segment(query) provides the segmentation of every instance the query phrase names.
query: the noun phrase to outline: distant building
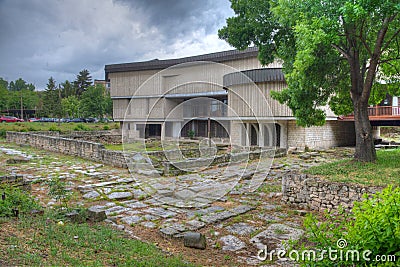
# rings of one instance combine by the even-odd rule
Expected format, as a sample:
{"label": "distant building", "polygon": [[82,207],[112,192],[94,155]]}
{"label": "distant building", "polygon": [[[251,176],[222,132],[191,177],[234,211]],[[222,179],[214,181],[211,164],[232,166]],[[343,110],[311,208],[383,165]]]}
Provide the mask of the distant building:
{"label": "distant building", "polygon": [[[183,58],[105,65],[105,76],[110,85],[110,91],[113,102],[114,120],[120,122],[123,130],[132,138],[146,138],[154,136],[169,138],[179,138],[191,135],[218,138],[229,138],[232,143],[243,146],[278,147],[327,147],[349,145],[355,144],[354,121],[341,121],[327,108],[327,118],[325,126],[304,128],[297,126],[291,109],[271,98],[270,92],[283,90],[287,85],[279,61],[263,67],[257,59],[258,51],[255,47],[243,51],[233,50]],[[221,64],[206,63],[213,62]]]}
{"label": "distant building", "polygon": [[95,79],[94,81],[94,85],[101,84],[99,85],[103,85],[106,89],[106,91],[110,92],[110,82],[105,80],[101,80]]}

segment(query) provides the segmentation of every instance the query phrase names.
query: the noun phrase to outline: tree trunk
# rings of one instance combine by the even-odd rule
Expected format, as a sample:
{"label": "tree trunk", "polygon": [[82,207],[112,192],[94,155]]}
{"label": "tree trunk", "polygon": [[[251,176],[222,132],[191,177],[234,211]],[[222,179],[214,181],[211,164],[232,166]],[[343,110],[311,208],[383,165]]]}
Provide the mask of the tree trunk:
{"label": "tree trunk", "polygon": [[361,96],[353,98],[354,113],[355,125],[356,143],[355,152],[354,158],[359,161],[368,162],[375,162],[377,157],[372,133],[372,128],[369,120],[368,113],[368,101],[363,100]]}

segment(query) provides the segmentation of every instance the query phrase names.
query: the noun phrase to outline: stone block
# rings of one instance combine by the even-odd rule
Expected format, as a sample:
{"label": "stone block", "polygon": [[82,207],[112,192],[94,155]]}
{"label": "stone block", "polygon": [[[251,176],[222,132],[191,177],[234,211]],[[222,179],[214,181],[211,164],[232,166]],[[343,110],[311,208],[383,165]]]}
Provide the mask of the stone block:
{"label": "stone block", "polygon": [[205,249],[206,247],[206,240],[204,235],[200,233],[192,232],[188,232],[184,234],[184,246],[187,247],[199,249]]}
{"label": "stone block", "polygon": [[105,220],[107,218],[106,214],[104,210],[99,210],[98,208],[94,207],[90,207],[88,210],[88,219],[91,221],[95,222],[99,222]]}
{"label": "stone block", "polygon": [[76,223],[82,223],[86,221],[86,217],[81,213],[80,213],[77,211],[73,211],[71,212],[66,214],[66,216],[71,222]]}

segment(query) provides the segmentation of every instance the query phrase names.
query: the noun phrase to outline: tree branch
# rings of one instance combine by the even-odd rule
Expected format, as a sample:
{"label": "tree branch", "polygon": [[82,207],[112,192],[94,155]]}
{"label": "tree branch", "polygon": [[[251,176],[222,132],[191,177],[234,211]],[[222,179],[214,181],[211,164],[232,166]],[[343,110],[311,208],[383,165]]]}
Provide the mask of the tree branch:
{"label": "tree branch", "polygon": [[335,44],[331,44],[331,46],[337,50],[347,59],[351,58],[350,57],[350,56],[344,49],[339,46]]}
{"label": "tree branch", "polygon": [[386,33],[387,33],[389,25],[389,23],[393,18],[394,20],[394,16],[390,17],[386,17],[383,21],[381,28],[378,32],[378,35],[376,41],[375,47],[369,63],[369,68],[365,79],[365,83],[364,83],[361,97],[364,101],[368,101],[371,90],[376,73],[379,61],[382,54],[381,48],[382,48]]}
{"label": "tree branch", "polygon": [[398,57],[392,58],[384,60],[378,61],[378,64],[381,64],[388,63],[395,60],[400,60],[400,56]]}
{"label": "tree branch", "polygon": [[386,43],[382,50],[382,52],[386,50],[394,39],[394,37],[395,39],[397,35],[398,36],[400,32],[400,29],[398,29],[389,39]]}
{"label": "tree branch", "polygon": [[372,56],[372,52],[363,35],[363,31],[365,22],[365,20],[363,20],[360,30],[360,35],[358,36],[360,39],[362,43],[366,49],[369,55]]}

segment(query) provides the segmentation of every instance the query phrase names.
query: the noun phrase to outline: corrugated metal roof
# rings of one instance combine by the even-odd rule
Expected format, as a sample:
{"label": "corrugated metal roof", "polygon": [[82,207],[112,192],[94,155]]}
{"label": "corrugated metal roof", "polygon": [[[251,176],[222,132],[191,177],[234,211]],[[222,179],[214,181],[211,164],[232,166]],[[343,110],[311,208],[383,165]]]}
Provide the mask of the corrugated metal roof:
{"label": "corrugated metal roof", "polygon": [[262,69],[245,70],[247,71],[236,72],[224,75],[223,80],[223,86],[226,87],[234,85],[246,84],[250,82],[258,82],[281,81],[285,81],[284,75],[281,68],[260,68]]}
{"label": "corrugated metal roof", "polygon": [[121,72],[132,71],[147,70],[151,70],[164,69],[169,67],[175,65],[188,62],[203,61],[222,62],[230,60],[234,60],[246,58],[253,57],[258,55],[258,47],[251,47],[243,51],[236,50],[232,50],[214,53],[181,58],[176,59],[160,60],[156,59],[148,61],[116,64],[105,65],[105,71],[107,76],[108,73]]}

